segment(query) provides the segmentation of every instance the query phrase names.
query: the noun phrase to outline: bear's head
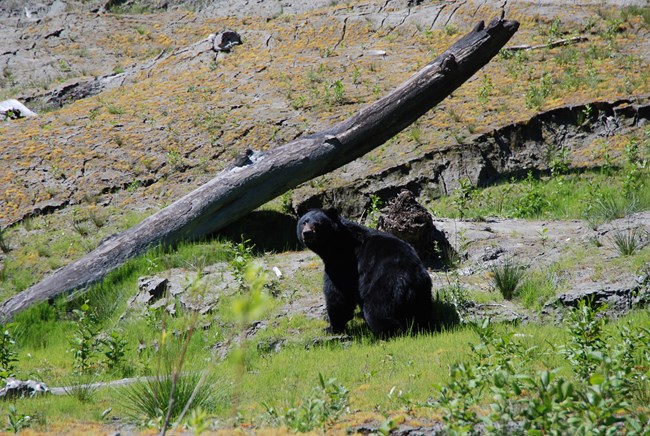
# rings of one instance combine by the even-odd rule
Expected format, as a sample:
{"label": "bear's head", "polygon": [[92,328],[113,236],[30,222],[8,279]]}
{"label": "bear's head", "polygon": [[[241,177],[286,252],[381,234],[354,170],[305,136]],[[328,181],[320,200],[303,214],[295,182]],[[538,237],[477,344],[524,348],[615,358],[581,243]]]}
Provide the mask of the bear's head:
{"label": "bear's head", "polygon": [[302,244],[318,254],[319,254],[337,241],[333,238],[342,226],[338,213],[334,208],[329,209],[314,209],[310,210],[301,217],[297,225],[297,235]]}

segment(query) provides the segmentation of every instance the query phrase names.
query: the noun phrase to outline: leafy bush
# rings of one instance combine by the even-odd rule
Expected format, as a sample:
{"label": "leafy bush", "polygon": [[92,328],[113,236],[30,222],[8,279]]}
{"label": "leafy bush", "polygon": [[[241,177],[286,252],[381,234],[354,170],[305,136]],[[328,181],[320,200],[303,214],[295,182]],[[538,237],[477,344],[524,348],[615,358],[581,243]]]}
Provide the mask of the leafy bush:
{"label": "leafy bush", "polygon": [[109,371],[119,371],[126,376],[132,375],[133,371],[133,367],[126,364],[126,355],[128,344],[125,338],[121,334],[116,331],[111,331],[107,337],[101,339],[101,344],[105,347],[103,351],[105,358],[104,363]]}
{"label": "leafy bush", "polygon": [[241,291],[245,290],[245,280],[244,278],[246,270],[253,258],[254,244],[250,244],[250,240],[244,240],[243,237],[241,242],[237,244],[233,244],[231,248],[232,252],[231,259],[229,260],[229,264],[232,270],[236,282]]}
{"label": "leafy bush", "polygon": [[11,249],[10,245],[5,235],[7,235],[6,234],[5,230],[1,227],[0,228],[0,250],[4,253],[8,253],[12,250]]}
{"label": "leafy bush", "polygon": [[[450,370],[450,381],[440,389],[438,398],[428,404],[442,411],[446,430],[451,433],[471,433],[481,427],[491,434],[646,434],[650,429],[647,401],[650,384],[648,377],[650,351],[650,328],[638,328],[633,331],[627,327],[619,329],[618,336],[608,335],[605,329],[606,319],[599,316],[599,311],[582,302],[569,316],[568,324],[569,341],[562,351],[571,364],[568,369],[576,372],[565,376],[566,370],[559,368],[543,368],[534,372],[528,364],[533,362],[535,349],[514,340],[512,334],[497,335],[487,319],[478,327],[479,343],[472,346],[472,353],[467,361],[454,364]],[[491,396],[488,410],[482,406],[487,395]]]}
{"label": "leafy bush", "polygon": [[346,388],[337,383],[335,379],[331,379],[325,380],[322,374],[319,374],[319,386],[313,389],[311,395],[303,399],[299,405],[293,405],[279,410],[267,404],[263,404],[266,410],[267,415],[266,420],[276,426],[285,426],[296,432],[308,432],[318,427],[322,427],[327,423],[335,420],[347,409],[349,392]]}
{"label": "leafy bush", "polygon": [[29,427],[31,423],[31,418],[29,415],[21,414],[18,412],[16,407],[13,403],[8,406],[7,417],[7,425],[6,429],[14,433],[18,433],[24,429]]}
{"label": "leafy bush", "polygon": [[74,364],[75,370],[81,374],[87,374],[97,365],[93,360],[98,350],[100,343],[98,337],[99,328],[97,324],[97,319],[93,311],[90,307],[87,301],[78,309],[73,310],[76,320],[73,334],[69,338],[71,347],[69,351],[73,354]]}
{"label": "leafy bush", "polygon": [[526,188],[524,194],[515,200],[515,211],[514,216],[518,218],[532,218],[540,216],[543,212],[549,208],[550,204],[543,191],[539,181],[535,180],[532,172],[529,172],[526,179]]}

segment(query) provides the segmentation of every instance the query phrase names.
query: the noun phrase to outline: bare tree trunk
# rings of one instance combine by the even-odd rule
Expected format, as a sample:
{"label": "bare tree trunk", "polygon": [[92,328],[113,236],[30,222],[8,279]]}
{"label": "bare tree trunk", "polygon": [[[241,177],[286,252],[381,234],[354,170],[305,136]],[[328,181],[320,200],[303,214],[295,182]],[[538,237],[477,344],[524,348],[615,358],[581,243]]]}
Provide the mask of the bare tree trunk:
{"label": "bare tree trunk", "polygon": [[252,160],[248,165],[226,169],[209,182],[135,226],[102,242],[93,252],[53,273],[35,285],[3,302],[0,308],[0,318],[7,322],[18,312],[36,303],[76,290],[83,290],[128,260],[159,244],[173,244],[179,241],[195,239],[214,232],[240,218],[250,211],[303,182],[331,171],[365,154],[383,143],[408,126],[450,94],[493,58],[517,30],[519,25],[516,21],[495,20],[485,28],[483,21],[446,51],[386,96],[362,109],[352,117],[318,133],[304,137],[276,148]]}

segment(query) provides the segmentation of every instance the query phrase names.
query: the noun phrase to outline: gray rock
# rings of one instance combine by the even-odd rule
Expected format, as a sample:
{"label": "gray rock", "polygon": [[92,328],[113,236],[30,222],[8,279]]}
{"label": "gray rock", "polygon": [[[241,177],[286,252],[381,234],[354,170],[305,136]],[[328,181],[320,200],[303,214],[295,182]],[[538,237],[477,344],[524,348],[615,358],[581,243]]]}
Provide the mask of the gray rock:
{"label": "gray rock", "polygon": [[45,383],[39,382],[32,380],[22,381],[12,377],[5,379],[6,385],[2,388],[0,388],[0,398],[17,398],[32,397],[49,392],[49,389]]}
{"label": "gray rock", "polygon": [[138,281],[138,288],[139,290],[135,297],[129,302],[129,305],[140,305],[149,304],[162,298],[168,290],[169,280],[165,278],[155,276],[153,277],[141,277]]}
{"label": "gray rock", "polygon": [[609,317],[615,317],[620,316],[635,308],[647,307],[650,302],[650,279],[647,275],[643,277],[637,277],[637,284],[630,287],[603,287],[577,292],[572,292],[561,294],[555,299],[545,304],[540,313],[545,316],[553,316],[557,319],[562,319],[565,313],[565,309],[578,307],[580,302],[584,302],[594,307],[600,307],[605,306],[603,313]]}
{"label": "gray rock", "polygon": [[38,115],[29,109],[24,105],[15,99],[10,99],[0,102],[0,116],[3,116],[8,119],[14,119],[28,117],[34,117]]}

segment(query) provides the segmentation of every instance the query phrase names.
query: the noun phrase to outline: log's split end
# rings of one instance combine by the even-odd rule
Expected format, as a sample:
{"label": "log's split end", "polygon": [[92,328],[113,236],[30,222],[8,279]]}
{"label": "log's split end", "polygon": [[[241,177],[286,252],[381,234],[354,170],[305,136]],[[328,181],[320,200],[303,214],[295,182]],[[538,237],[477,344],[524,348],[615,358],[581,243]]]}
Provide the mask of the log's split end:
{"label": "log's split end", "polygon": [[[496,31],[500,31],[500,29],[505,29],[508,33],[514,34],[518,29],[520,25],[519,21],[511,20],[505,20],[501,18],[494,18],[489,24],[486,32],[491,35],[495,33]],[[481,22],[480,25],[483,25],[483,22]],[[483,31],[483,28],[479,29]]]}
{"label": "log's split end", "polygon": [[490,35],[493,35],[497,33],[501,33],[504,29],[508,34],[514,34],[518,29],[520,25],[519,21],[511,20],[506,20],[502,17],[496,18],[492,19],[486,28],[483,20],[479,21],[474,28],[471,33],[476,34],[484,31]]}

